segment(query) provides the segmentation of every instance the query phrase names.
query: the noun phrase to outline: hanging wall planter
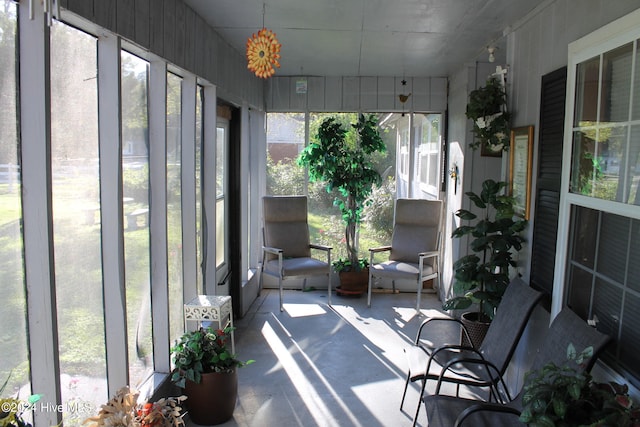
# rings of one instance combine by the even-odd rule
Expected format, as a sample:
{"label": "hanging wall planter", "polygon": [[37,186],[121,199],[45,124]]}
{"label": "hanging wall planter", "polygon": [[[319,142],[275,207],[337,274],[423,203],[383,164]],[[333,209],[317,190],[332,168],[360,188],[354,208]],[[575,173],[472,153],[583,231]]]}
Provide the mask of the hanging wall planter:
{"label": "hanging wall planter", "polygon": [[511,114],[507,111],[506,92],[504,86],[498,78],[492,76],[487,80],[486,85],[475,90],[470,93],[469,100],[466,110],[466,116],[473,121],[473,132],[476,138],[470,145],[474,150],[480,147],[490,152],[500,152],[509,149],[510,123]]}

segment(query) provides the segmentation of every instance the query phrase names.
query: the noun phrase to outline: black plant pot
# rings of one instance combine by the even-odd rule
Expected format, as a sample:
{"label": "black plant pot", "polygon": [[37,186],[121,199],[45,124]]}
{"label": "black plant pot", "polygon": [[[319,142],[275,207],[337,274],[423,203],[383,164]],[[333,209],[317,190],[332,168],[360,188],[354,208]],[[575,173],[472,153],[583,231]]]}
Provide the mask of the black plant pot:
{"label": "black plant pot", "polygon": [[465,346],[472,346],[475,348],[479,348],[483,341],[491,323],[488,321],[480,320],[480,312],[466,312],[462,314],[461,319],[462,323],[468,331],[471,342],[470,344],[463,332],[461,335],[461,344]]}
{"label": "black plant pot", "polygon": [[202,374],[201,382],[197,383],[187,380],[185,386],[185,394],[188,398],[185,402],[190,418],[195,424],[207,426],[221,424],[232,418],[236,403],[238,382],[237,377],[237,370],[235,369],[229,373],[219,373],[215,372]]}

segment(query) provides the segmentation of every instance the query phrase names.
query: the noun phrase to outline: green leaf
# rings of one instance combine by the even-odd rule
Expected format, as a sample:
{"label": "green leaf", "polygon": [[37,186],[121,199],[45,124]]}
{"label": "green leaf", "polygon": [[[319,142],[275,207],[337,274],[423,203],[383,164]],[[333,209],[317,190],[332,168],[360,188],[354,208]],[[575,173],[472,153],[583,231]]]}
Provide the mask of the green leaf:
{"label": "green leaf", "polygon": [[484,200],[476,194],[472,192],[469,192],[465,193],[474,204],[477,207],[482,209],[486,208],[486,204]]}
{"label": "green leaf", "polygon": [[556,425],[554,421],[546,415],[543,415],[539,417],[537,421],[533,424],[531,425],[538,427],[555,427]]}
{"label": "green leaf", "polygon": [[443,310],[454,310],[465,309],[471,306],[472,302],[469,298],[463,297],[456,297],[446,301],[443,305]]}
{"label": "green leaf", "polygon": [[574,400],[578,400],[580,397],[581,393],[581,389],[580,384],[579,384],[575,382],[570,384],[569,384],[567,389],[569,394]]}
{"label": "green leaf", "polygon": [[477,218],[477,215],[470,211],[464,209],[460,209],[454,214],[463,220],[473,220]]}
{"label": "green leaf", "polygon": [[552,401],[553,408],[554,412],[560,419],[564,419],[566,414],[567,406],[566,404],[563,400],[555,398]]}
{"label": "green leaf", "polygon": [[571,343],[570,342],[567,348],[567,360],[573,360],[576,358],[577,352],[574,345]]}

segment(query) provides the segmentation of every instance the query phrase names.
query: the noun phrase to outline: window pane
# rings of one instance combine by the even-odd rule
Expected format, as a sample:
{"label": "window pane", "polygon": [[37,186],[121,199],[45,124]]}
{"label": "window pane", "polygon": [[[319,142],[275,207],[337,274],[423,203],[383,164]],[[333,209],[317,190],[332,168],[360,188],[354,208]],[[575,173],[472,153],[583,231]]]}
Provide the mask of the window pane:
{"label": "window pane", "polygon": [[195,190],[196,196],[196,246],[197,272],[197,289],[199,293],[203,293],[203,279],[202,268],[203,264],[202,219],[202,163],[203,125],[203,86],[198,86],[196,97],[196,121],[195,144],[195,178],[196,186]]}
{"label": "window pane", "polygon": [[640,43],[636,42],[637,46],[635,54],[634,81],[634,86],[632,104],[632,120],[636,120],[640,119]]}
{"label": "window pane", "polygon": [[630,43],[626,45],[606,53],[603,56],[603,74],[601,86],[602,100],[602,110],[600,114],[600,122],[620,122],[629,120],[629,103],[631,90],[632,70],[633,45]]}
{"label": "window pane", "polygon": [[568,289],[568,296],[567,303],[570,308],[578,314],[582,318],[587,320],[590,316],[590,303],[592,283],[593,277],[591,273],[576,266],[572,265],[569,272]]}
{"label": "window pane", "polygon": [[594,288],[594,298],[591,318],[597,317],[598,322],[597,324],[598,330],[616,339],[619,335],[619,329],[621,317],[622,297],[623,295],[622,288],[604,280],[597,279]]}
{"label": "window pane", "polygon": [[305,115],[301,113],[267,113],[267,188],[265,192],[269,195],[296,195],[305,194],[305,183],[306,177],[304,168],[297,165],[296,158],[305,146]]}
{"label": "window pane", "polygon": [[220,198],[224,196],[226,192],[225,172],[226,158],[226,133],[224,127],[217,127],[216,144],[216,197]]}
{"label": "window pane", "polygon": [[[95,38],[55,20],[51,32],[51,110],[53,225],[54,237],[56,286],[62,402],[80,402],[88,399],[97,408],[107,397],[106,368],[102,279],[100,197],[97,90],[97,47]],[[72,421],[68,417],[85,417],[82,413],[67,410],[64,423]]]}
{"label": "window pane", "polygon": [[627,258],[626,253],[627,253],[631,222],[629,218],[622,217],[622,216],[603,213],[602,217],[601,232],[603,237],[598,246],[598,270],[610,278],[620,283],[624,283],[625,269]]}
{"label": "window pane", "polygon": [[572,212],[572,236],[572,253],[571,260],[579,264],[589,268],[593,268],[595,261],[595,250],[596,240],[594,237],[594,230],[597,228],[599,215],[597,210],[575,207]]}
{"label": "window pane", "polygon": [[23,264],[23,243],[21,229],[21,189],[18,123],[17,68],[16,59],[17,37],[17,5],[9,0],[0,0],[0,194],[0,271],[0,281],[3,291],[3,302],[0,306],[0,323],[4,328],[0,341],[0,384],[10,377],[4,395],[12,395],[28,384],[30,372],[27,342],[26,307],[26,299]]}
{"label": "window pane", "polygon": [[600,57],[595,57],[582,63],[577,66],[577,76],[575,102],[574,126],[583,126],[590,122],[597,122],[597,107],[599,80]]}
{"label": "window pane", "polygon": [[223,198],[216,201],[216,266],[217,268],[224,264],[226,259],[225,230],[225,199]]}
{"label": "window pane", "polygon": [[226,260],[226,219],[225,205],[226,183],[226,146],[227,144],[225,127],[217,127],[216,144],[216,195],[217,199],[216,204],[216,268],[222,267]]}
{"label": "window pane", "polygon": [[636,388],[638,383],[637,379],[640,378],[640,328],[637,327],[640,323],[640,297],[636,294],[627,293],[624,306],[624,321],[622,325],[622,332],[620,342],[624,344],[619,346],[620,352],[620,359],[621,365],[635,377],[636,381]]}
{"label": "window pane", "polygon": [[[623,216],[574,206],[571,213],[572,233],[572,246],[570,250],[571,261],[569,265],[567,287],[567,302],[570,308],[584,319],[598,319],[597,329],[613,337],[613,343],[606,349],[605,360],[622,371],[631,382],[637,385],[639,379],[632,376],[640,374],[637,341],[639,337],[636,326],[640,319],[640,303],[637,291],[640,287],[638,277],[638,252],[635,248],[640,226],[640,222]],[[588,257],[594,247],[597,254],[597,263],[584,258]],[[582,246],[587,244],[591,247],[587,250]]]}
{"label": "window pane", "polygon": [[151,375],[153,369],[150,280],[150,240],[148,224],[149,204],[149,151],[147,95],[148,79],[148,63],[140,58],[122,51],[122,125],[123,147],[122,158],[125,235],[124,236],[125,258],[128,349],[130,385],[137,388]]}
{"label": "window pane", "polygon": [[[640,278],[640,246],[636,243],[640,241],[640,223],[637,219],[632,221],[631,230],[630,241],[637,244],[631,244],[629,250],[629,266],[628,277],[636,278]],[[630,288],[636,291],[640,291],[640,280],[630,280]]]}
{"label": "window pane", "polygon": [[170,342],[173,342],[180,337],[184,328],[183,321],[183,272],[182,239],[181,154],[181,134],[182,130],[181,101],[181,78],[168,72],[167,77],[167,151],[166,155],[167,196],[168,274]]}
{"label": "window pane", "polygon": [[637,190],[640,185],[640,126],[634,124],[631,128],[629,143],[629,151],[627,167],[628,175],[627,181],[625,183],[626,186],[627,202],[636,205],[640,205],[640,192]]}

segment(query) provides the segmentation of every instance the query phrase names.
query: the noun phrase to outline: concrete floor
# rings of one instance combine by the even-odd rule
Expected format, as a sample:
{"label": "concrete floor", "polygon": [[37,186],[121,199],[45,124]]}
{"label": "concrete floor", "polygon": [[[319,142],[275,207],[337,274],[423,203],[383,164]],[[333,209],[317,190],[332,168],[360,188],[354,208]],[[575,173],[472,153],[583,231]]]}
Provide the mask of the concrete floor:
{"label": "concrete floor", "polygon": [[[415,311],[415,293],[387,294],[374,294],[371,308],[366,307],[366,297],[332,297],[332,306],[328,306],[326,291],[285,291],[285,311],[279,312],[278,291],[266,289],[254,303],[246,316],[236,321],[236,352],[241,360],[255,359],[256,362],[239,370],[239,395],[233,419],[221,426],[281,426],[350,426],[365,427],[410,426],[417,405],[419,389],[417,384],[410,386],[403,411],[399,410],[406,370],[406,363],[403,349],[413,342],[418,326],[426,317],[440,314],[440,303],[434,294],[423,294],[421,315]],[[423,407],[417,425],[428,425]],[[434,343],[443,342],[435,336],[449,331],[440,331],[434,334]]]}

